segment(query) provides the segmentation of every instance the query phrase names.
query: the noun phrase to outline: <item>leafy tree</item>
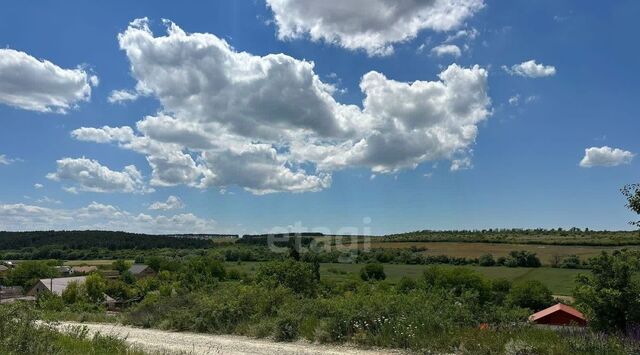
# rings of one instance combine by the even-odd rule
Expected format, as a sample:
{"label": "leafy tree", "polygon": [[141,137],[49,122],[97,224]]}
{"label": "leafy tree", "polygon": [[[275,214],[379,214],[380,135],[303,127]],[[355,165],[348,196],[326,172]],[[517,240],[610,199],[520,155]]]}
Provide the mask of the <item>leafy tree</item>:
{"label": "leafy tree", "polygon": [[362,280],[367,281],[376,281],[385,280],[386,276],[383,265],[379,263],[371,263],[366,265],[361,269],[360,274]]}
{"label": "leafy tree", "polygon": [[96,273],[92,273],[86,277],[84,284],[85,291],[88,299],[91,303],[100,303],[104,301],[104,295],[107,287],[106,283],[104,279],[100,274]]}
{"label": "leafy tree", "polygon": [[480,302],[490,301],[491,296],[491,287],[490,282],[477,272],[471,269],[458,267],[452,268],[437,266],[431,266],[426,269],[423,274],[423,279],[428,287],[444,289],[453,292],[454,295],[459,296],[466,292],[477,292]]}
{"label": "leafy tree", "polygon": [[317,281],[314,274],[314,270],[312,265],[308,263],[296,261],[292,259],[287,259],[280,261],[275,261],[267,262],[259,266],[256,272],[256,281],[261,284],[274,289],[278,286],[283,286],[290,289],[299,294],[312,295],[316,294],[317,285]]}
{"label": "leafy tree", "polygon": [[582,274],[577,277],[577,286],[574,293],[577,302],[584,310],[590,320],[590,324],[595,328],[601,330],[610,330],[625,331],[629,325],[640,324],[640,283],[633,274],[638,271],[639,260],[636,253],[629,251],[616,251],[610,255],[604,251],[600,256],[590,259],[591,275]]}
{"label": "leafy tree", "polygon": [[10,285],[16,285],[24,287],[25,290],[34,286],[39,279],[57,277],[57,273],[54,268],[53,268],[44,261],[24,261],[19,263],[12,270],[7,278]]}
{"label": "leafy tree", "polygon": [[484,254],[480,256],[479,261],[479,265],[482,266],[494,266],[496,263],[494,258],[492,254]]}
{"label": "leafy tree", "polygon": [[[624,186],[621,190],[622,194],[624,195],[627,200],[626,207],[636,213],[640,215],[640,184],[629,184]],[[633,221],[629,223],[640,227],[640,221]]]}
{"label": "leafy tree", "polygon": [[122,259],[117,259],[119,260],[114,261],[112,265],[114,269],[118,271],[121,274],[128,270],[130,267],[129,263]]}
{"label": "leafy tree", "polygon": [[204,256],[193,257],[188,260],[181,274],[181,280],[184,286],[190,289],[195,289],[207,285],[211,285],[218,281],[226,279],[226,270],[221,260],[213,254],[209,254]]}
{"label": "leafy tree", "polygon": [[68,284],[66,288],[62,293],[62,298],[65,304],[73,304],[81,300],[83,295],[84,290],[81,286],[77,281],[73,281]]}
{"label": "leafy tree", "polygon": [[551,292],[544,284],[537,280],[528,280],[526,281],[513,284],[507,296],[507,302],[511,305],[530,309],[533,311],[539,311],[552,305],[554,301]]}
{"label": "leafy tree", "polygon": [[541,263],[535,253],[523,250],[519,251],[511,251],[505,261],[503,265],[510,267],[540,267]]}

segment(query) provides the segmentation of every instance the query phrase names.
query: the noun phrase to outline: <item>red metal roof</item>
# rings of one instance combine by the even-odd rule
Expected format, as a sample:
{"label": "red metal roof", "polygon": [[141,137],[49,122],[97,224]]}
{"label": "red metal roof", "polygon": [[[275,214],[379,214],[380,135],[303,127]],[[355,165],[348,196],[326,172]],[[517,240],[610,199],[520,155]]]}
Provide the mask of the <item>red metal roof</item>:
{"label": "red metal roof", "polygon": [[582,320],[586,321],[585,316],[581,312],[570,306],[560,303],[555,305],[531,315],[529,318],[530,321],[535,321],[545,317],[549,315],[560,311],[571,315]]}

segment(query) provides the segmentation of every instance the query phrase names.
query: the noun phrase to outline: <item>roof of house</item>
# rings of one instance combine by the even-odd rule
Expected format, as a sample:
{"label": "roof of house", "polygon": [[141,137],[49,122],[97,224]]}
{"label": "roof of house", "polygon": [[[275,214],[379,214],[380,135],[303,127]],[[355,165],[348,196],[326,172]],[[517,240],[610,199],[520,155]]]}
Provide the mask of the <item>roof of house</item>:
{"label": "roof of house", "polygon": [[571,315],[575,317],[586,321],[585,316],[581,312],[570,306],[560,303],[535,313],[529,317],[529,321],[535,321],[557,312],[563,312]]}
{"label": "roof of house", "polygon": [[134,264],[129,268],[129,272],[130,272],[135,275],[136,274],[138,274],[146,270],[150,266],[143,264]]}
{"label": "roof of house", "polygon": [[62,293],[67,287],[71,282],[76,282],[81,283],[85,281],[86,277],[84,276],[77,276],[75,277],[52,278],[40,279],[40,282],[50,291],[58,295],[62,295]]}
{"label": "roof of house", "polygon": [[97,267],[95,266],[75,266],[72,268],[73,272],[84,273],[89,273],[89,272],[97,270]]}

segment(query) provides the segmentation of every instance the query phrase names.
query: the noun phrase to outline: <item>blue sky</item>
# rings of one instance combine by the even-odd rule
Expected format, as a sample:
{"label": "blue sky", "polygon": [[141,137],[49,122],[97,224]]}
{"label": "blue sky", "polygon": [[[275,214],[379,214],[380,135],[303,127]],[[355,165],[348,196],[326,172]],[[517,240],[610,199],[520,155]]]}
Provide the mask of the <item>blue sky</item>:
{"label": "blue sky", "polygon": [[[640,13],[639,2],[525,1],[438,0],[432,4],[405,0],[386,17],[373,14],[377,9],[389,9],[388,1],[378,0],[358,9],[359,0],[324,8],[310,1],[258,0],[221,2],[115,1],[101,3],[77,1],[9,2],[0,11],[0,117],[0,229],[91,228],[157,232],[268,232],[274,227],[298,226],[334,232],[349,226],[376,234],[425,229],[454,229],[512,227],[586,227],[594,229],[628,229],[631,216],[618,189],[626,183],[638,182],[639,122],[637,107],[640,53],[634,21]],[[118,100],[113,91],[126,92],[133,100]],[[178,30],[167,33],[170,20]]]}

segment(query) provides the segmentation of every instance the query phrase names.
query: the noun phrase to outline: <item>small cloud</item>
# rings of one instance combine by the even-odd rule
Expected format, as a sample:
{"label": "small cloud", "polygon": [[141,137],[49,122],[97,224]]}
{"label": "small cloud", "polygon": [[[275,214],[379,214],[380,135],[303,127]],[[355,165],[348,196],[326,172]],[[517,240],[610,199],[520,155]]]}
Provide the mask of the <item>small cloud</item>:
{"label": "small cloud", "polygon": [[508,67],[503,65],[502,68],[503,70],[511,75],[514,75],[531,78],[537,78],[550,76],[554,76],[556,73],[556,68],[553,66],[536,63],[534,59],[528,61]]}
{"label": "small cloud", "polygon": [[461,50],[457,45],[449,44],[441,44],[431,49],[431,53],[434,54],[439,57],[450,55],[456,57],[456,58],[461,56]]}
{"label": "small cloud", "polygon": [[35,185],[34,183],[34,188],[37,189],[41,189],[45,186],[43,184],[37,183]]}
{"label": "small cloud", "polygon": [[452,171],[467,170],[473,168],[473,165],[470,158],[468,157],[464,157],[466,158],[457,159],[453,160],[451,164],[450,170]]}
{"label": "small cloud", "polygon": [[35,202],[37,203],[44,204],[61,204],[62,202],[58,200],[51,198],[47,197],[49,196],[45,196],[41,198],[36,200]]}
{"label": "small cloud", "polygon": [[611,167],[626,164],[630,164],[635,155],[631,152],[616,148],[612,148],[607,146],[601,147],[593,147],[585,149],[585,155],[579,165],[582,167],[587,168],[599,166],[602,167]]}
{"label": "small cloud", "polygon": [[14,160],[13,159],[9,159],[6,155],[2,154],[0,154],[0,165],[8,165],[14,162]]}
{"label": "small cloud", "polygon": [[431,172],[423,174],[423,177],[427,178],[431,178],[433,176],[433,172]]}
{"label": "small cloud", "polygon": [[515,106],[519,105],[520,99],[520,95],[518,94],[515,95],[510,97],[508,101],[510,105]]}
{"label": "small cloud", "polygon": [[139,94],[136,92],[131,91],[127,90],[115,90],[113,91],[112,91],[107,99],[108,102],[113,104],[116,103],[122,103],[136,100],[139,98]]}
{"label": "small cloud", "polygon": [[166,202],[160,202],[162,201],[155,202],[149,206],[150,211],[151,210],[168,210],[181,209],[185,207],[184,203],[180,200],[182,199],[172,195],[167,198]]}

